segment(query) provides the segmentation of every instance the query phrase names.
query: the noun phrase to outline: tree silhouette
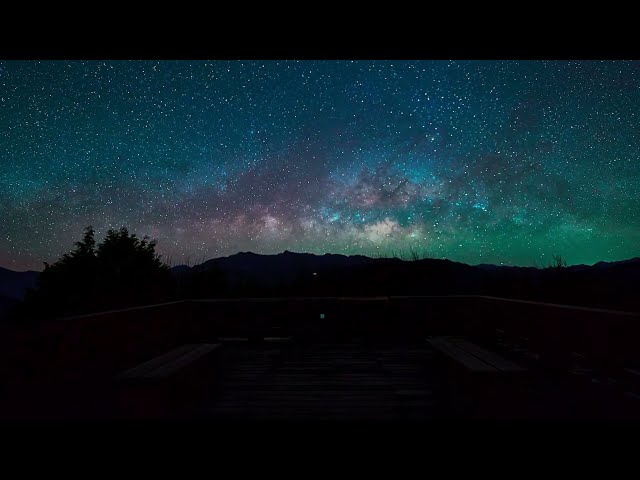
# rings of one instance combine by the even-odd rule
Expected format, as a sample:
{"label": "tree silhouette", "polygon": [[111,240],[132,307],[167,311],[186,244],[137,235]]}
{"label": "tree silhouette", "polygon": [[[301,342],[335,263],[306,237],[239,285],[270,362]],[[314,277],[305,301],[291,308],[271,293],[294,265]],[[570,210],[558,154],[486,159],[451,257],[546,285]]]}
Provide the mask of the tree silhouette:
{"label": "tree silhouette", "polygon": [[85,232],[83,240],[75,243],[76,248],[75,253],[76,256],[90,255],[93,256],[95,252],[95,240],[94,238],[95,232],[92,226],[85,227]]}
{"label": "tree silhouette", "polygon": [[30,316],[45,317],[68,315],[143,304],[167,299],[172,293],[171,279],[169,267],[162,262],[159,255],[155,253],[156,242],[145,237],[139,239],[136,234],[130,234],[126,228],[108,231],[102,243],[96,246],[94,229],[90,226],[85,228],[83,240],[74,243],[74,250],[63,255],[58,261],[51,265],[45,263],[45,268],[39,277],[36,289],[27,293],[25,305]]}
{"label": "tree silhouette", "polygon": [[95,297],[94,291],[98,274],[95,250],[94,229],[90,226],[85,229],[83,240],[75,243],[75,249],[68,253],[63,254],[61,258],[53,264],[45,263],[45,268],[39,276],[36,289],[27,292],[25,306],[29,314],[33,316],[53,316],[68,312],[74,313],[85,309],[88,302]]}
{"label": "tree silhouette", "polygon": [[109,230],[104,240],[97,248],[97,257],[101,274],[102,289],[107,298],[116,298],[123,304],[147,303],[153,301],[164,299],[168,293],[170,278],[170,271],[168,266],[162,263],[155,251],[156,242],[145,236],[141,240],[134,234],[129,234],[128,230],[123,227],[119,231]]}

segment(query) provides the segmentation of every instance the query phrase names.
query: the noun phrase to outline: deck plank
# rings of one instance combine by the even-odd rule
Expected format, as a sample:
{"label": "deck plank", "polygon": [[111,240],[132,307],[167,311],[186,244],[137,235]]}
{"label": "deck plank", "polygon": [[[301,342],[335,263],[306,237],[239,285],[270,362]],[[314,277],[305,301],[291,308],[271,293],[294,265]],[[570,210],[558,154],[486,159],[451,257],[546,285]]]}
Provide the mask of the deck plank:
{"label": "deck plank", "polygon": [[293,342],[292,348],[284,352],[277,363],[261,354],[258,349],[253,355],[245,351],[242,356],[230,355],[232,366],[228,369],[219,395],[207,405],[207,414],[216,418],[289,418],[306,417],[336,419],[341,418],[427,418],[432,415],[435,400],[432,387],[426,380],[430,377],[424,373],[426,359],[433,352],[426,346],[412,346],[410,351],[405,351],[401,347],[349,345],[297,345]]}

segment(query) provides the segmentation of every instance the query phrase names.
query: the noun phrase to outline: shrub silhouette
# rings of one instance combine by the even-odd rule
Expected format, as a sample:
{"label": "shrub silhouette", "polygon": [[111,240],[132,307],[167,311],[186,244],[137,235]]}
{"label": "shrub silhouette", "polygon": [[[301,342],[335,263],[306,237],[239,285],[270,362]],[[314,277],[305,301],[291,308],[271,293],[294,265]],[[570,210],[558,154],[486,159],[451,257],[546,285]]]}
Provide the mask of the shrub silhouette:
{"label": "shrub silhouette", "polygon": [[164,300],[171,296],[172,282],[169,267],[160,260],[160,256],[155,251],[156,242],[145,237],[139,239],[136,234],[130,234],[126,228],[108,231],[102,243],[96,246],[94,229],[90,226],[85,229],[83,240],[75,243],[75,250],[63,255],[58,261],[51,265],[45,263],[45,268],[39,277],[36,289],[28,292],[26,297],[25,308],[30,317],[48,317],[77,314],[149,303]]}
{"label": "shrub silhouette", "polygon": [[553,262],[550,266],[550,268],[554,268],[559,269],[567,267],[567,263],[565,258],[564,260],[561,255],[552,255]]}

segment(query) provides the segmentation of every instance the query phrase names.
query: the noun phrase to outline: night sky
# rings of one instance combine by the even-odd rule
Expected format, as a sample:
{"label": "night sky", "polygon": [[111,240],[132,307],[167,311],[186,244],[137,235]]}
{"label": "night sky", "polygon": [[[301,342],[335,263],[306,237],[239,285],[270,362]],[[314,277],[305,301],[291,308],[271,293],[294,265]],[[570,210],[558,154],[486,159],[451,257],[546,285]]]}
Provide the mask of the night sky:
{"label": "night sky", "polygon": [[99,242],[108,228],[126,226],[131,232],[156,238],[162,258],[174,265],[247,251],[259,253],[300,252],[378,255],[414,249],[428,256],[472,263],[548,266],[553,254],[560,254],[571,264],[619,260],[640,256],[640,63],[621,61],[92,61],[31,61],[0,61],[0,267],[42,270],[43,261],[53,262],[80,240],[85,226],[94,225]]}

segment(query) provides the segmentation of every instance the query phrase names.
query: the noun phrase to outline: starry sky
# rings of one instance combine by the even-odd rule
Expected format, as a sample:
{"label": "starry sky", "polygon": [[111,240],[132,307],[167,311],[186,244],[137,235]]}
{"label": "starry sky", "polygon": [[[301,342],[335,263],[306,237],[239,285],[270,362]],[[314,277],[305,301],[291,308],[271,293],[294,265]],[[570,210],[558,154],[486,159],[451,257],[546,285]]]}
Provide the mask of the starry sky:
{"label": "starry sky", "polygon": [[380,255],[416,250],[425,256],[472,263],[548,266],[553,254],[560,254],[571,264],[620,260],[640,255],[640,67],[639,61],[395,61],[391,60],[225,61],[0,61],[0,266],[15,270],[40,269],[71,249],[86,225],[94,225],[99,242],[110,227],[127,226],[130,231],[157,239],[159,253],[173,266],[246,251],[269,254],[284,251]]}

